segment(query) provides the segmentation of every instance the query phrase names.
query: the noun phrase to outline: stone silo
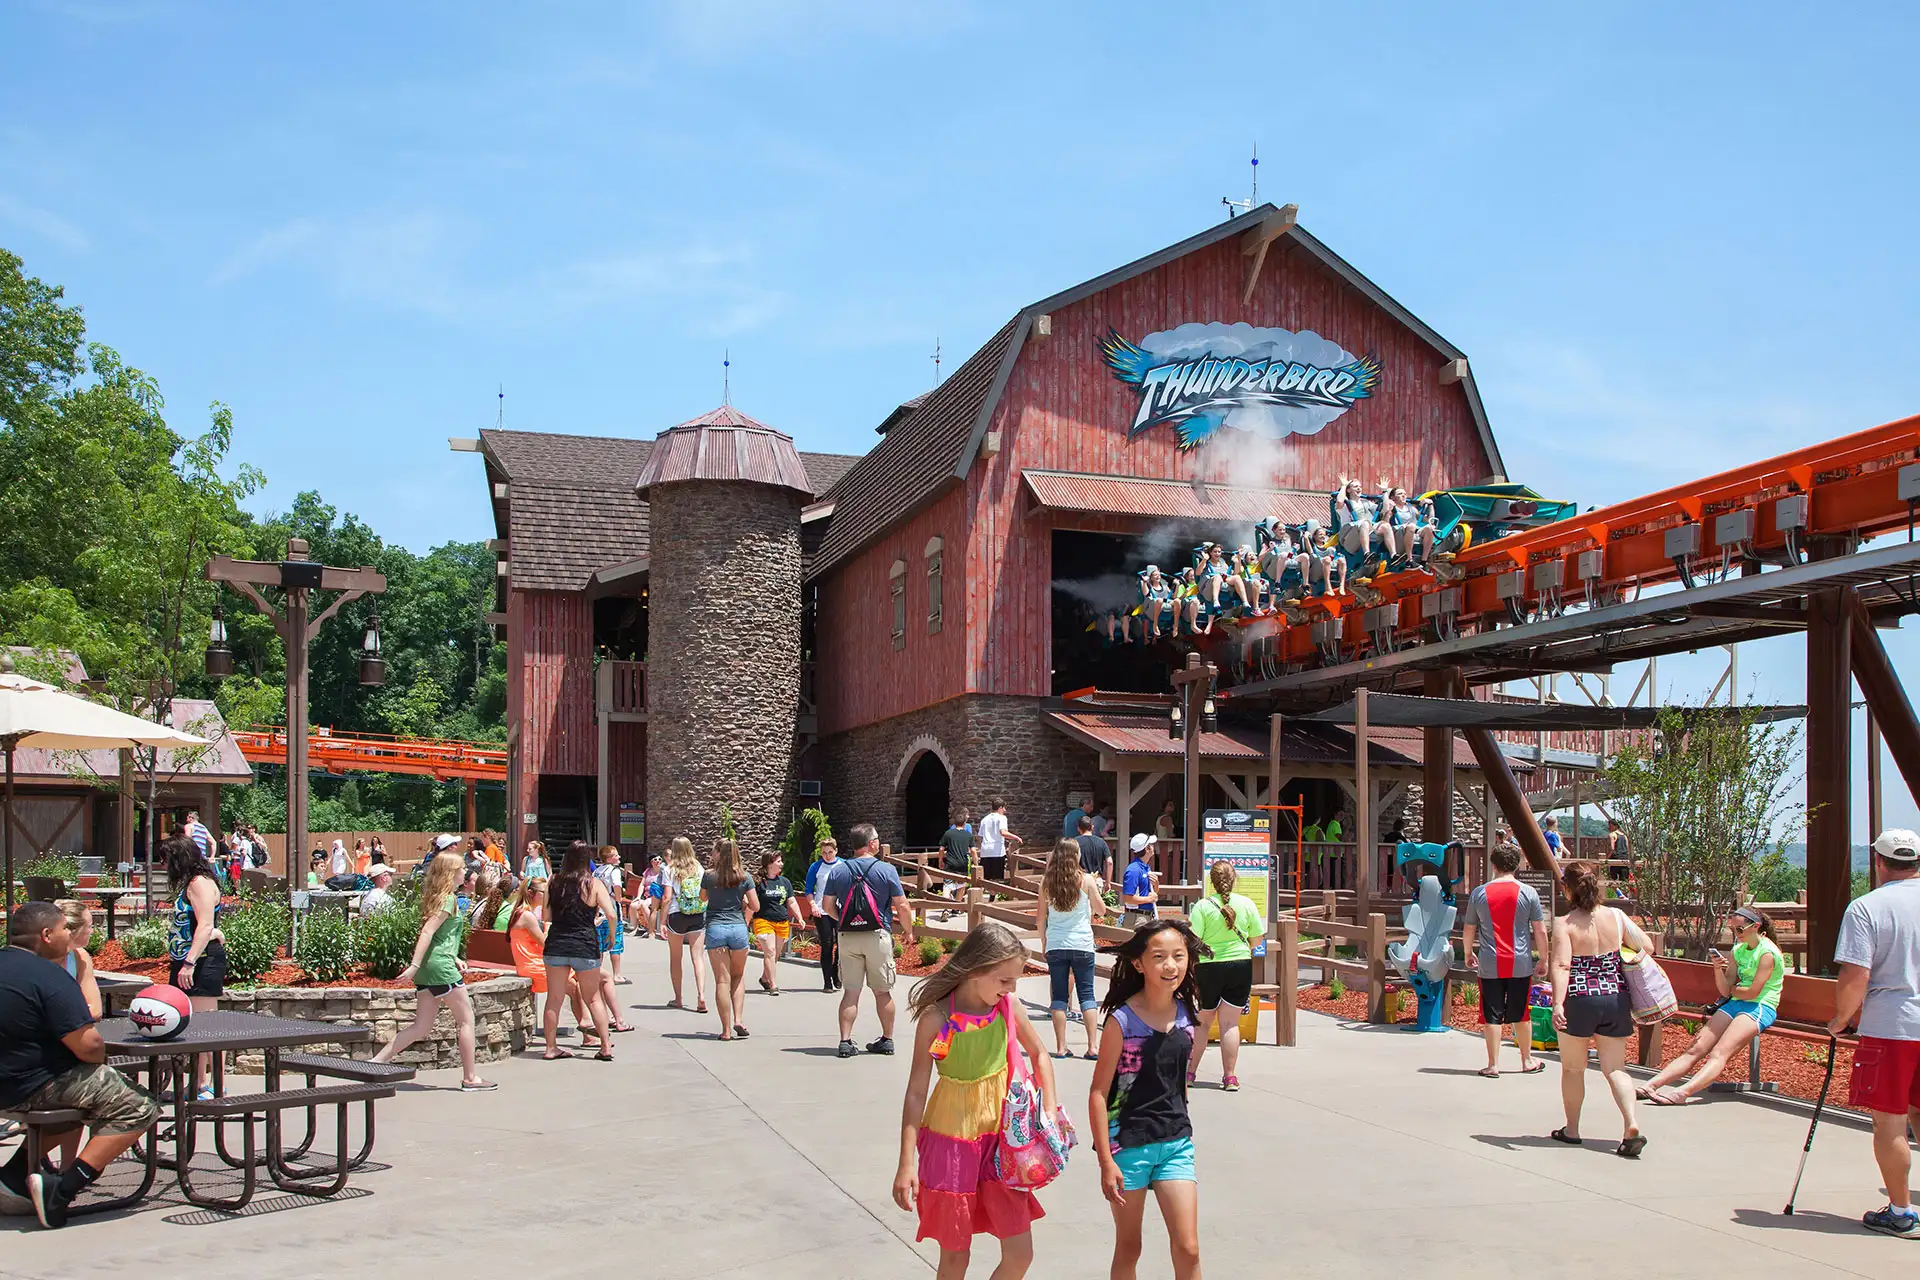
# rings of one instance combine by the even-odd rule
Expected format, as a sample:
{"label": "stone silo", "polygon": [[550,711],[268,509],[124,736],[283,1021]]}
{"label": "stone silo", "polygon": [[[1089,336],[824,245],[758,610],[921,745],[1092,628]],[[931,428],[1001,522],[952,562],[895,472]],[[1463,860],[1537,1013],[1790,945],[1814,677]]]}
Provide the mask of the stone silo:
{"label": "stone silo", "polygon": [[647,769],[648,844],[659,852],[674,835],[688,835],[703,858],[720,831],[720,806],[730,806],[745,856],[770,849],[784,833],[794,788],[794,751],[801,676],[801,507],[813,497],[808,476],[790,438],[726,406],[659,435],[635,487],[650,508]]}

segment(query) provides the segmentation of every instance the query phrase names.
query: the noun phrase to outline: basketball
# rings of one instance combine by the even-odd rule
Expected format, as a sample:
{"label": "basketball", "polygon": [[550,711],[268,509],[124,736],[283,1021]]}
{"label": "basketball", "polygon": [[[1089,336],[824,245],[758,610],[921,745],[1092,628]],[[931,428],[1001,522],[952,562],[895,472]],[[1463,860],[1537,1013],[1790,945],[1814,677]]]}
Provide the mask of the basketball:
{"label": "basketball", "polygon": [[187,1027],[191,1019],[192,1009],[188,996],[176,986],[156,983],[143,989],[131,1000],[127,1016],[140,1036],[152,1040],[166,1040],[178,1035]]}

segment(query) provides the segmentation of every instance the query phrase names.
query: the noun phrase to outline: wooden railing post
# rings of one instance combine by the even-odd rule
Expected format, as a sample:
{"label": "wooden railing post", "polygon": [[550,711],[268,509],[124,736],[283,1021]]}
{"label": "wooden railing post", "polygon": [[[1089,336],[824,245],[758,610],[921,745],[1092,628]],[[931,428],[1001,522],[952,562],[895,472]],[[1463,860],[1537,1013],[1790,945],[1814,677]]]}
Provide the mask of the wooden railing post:
{"label": "wooden railing post", "polygon": [[982,890],[977,882],[969,887],[967,897],[967,916],[969,932],[979,927],[983,919],[981,909]]}
{"label": "wooden railing post", "polygon": [[1386,1022],[1385,1005],[1386,970],[1385,959],[1386,935],[1386,918],[1383,913],[1373,912],[1367,918],[1366,962],[1367,966],[1367,1019],[1369,1023],[1379,1024]]}
{"label": "wooden railing post", "polygon": [[[1276,1044],[1290,1048],[1296,1044],[1297,1001],[1299,960],[1299,926],[1296,920],[1284,919],[1277,922],[1278,946],[1280,957],[1276,978],[1278,989],[1275,1005]],[[1274,947],[1270,944],[1270,957]]]}

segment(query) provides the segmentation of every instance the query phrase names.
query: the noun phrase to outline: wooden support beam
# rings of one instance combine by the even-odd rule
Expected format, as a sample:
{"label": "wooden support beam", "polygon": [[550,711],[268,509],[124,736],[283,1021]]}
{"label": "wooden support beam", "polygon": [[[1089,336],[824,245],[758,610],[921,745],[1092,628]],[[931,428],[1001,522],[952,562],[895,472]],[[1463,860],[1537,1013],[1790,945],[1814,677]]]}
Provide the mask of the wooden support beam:
{"label": "wooden support beam", "polygon": [[1288,232],[1297,222],[1298,208],[1296,204],[1289,204],[1277,210],[1242,238],[1242,252],[1249,262],[1242,295],[1243,306],[1250,302],[1268,251],[1273,242]]}
{"label": "wooden support beam", "polygon": [[[1423,813],[1422,830],[1426,841],[1445,844],[1453,838],[1453,745],[1452,730],[1444,726],[1429,726],[1423,729]],[[1455,682],[1452,668],[1425,672],[1422,693],[1429,697],[1453,697]]]}
{"label": "wooden support beam", "polygon": [[1468,361],[1462,356],[1445,362],[1440,367],[1437,380],[1441,386],[1453,385],[1463,381],[1468,377],[1469,371]]}
{"label": "wooden support beam", "polygon": [[1461,731],[1473,751],[1489,789],[1532,867],[1559,880],[1559,865],[1547,844],[1524,794],[1491,732],[1482,728],[1468,728]]}
{"label": "wooden support beam", "polygon": [[[1872,737],[1883,738],[1911,795],[1920,799],[1920,724],[1896,670],[1856,595],[1854,599],[1849,652],[1852,674],[1859,685],[1869,712],[1870,738],[1869,780],[1871,790],[1878,790],[1879,753]],[[1874,813],[1869,839],[1878,835],[1879,815]]]}
{"label": "wooden support beam", "polygon": [[1810,971],[1817,975],[1831,971],[1839,927],[1851,898],[1851,658],[1856,600],[1850,588],[1821,591],[1808,597],[1807,661],[1806,793],[1809,815],[1807,834],[1808,958]]}
{"label": "wooden support beam", "polygon": [[1362,685],[1354,693],[1355,716],[1353,728],[1355,748],[1355,811],[1354,815],[1356,851],[1354,884],[1356,920],[1364,921],[1370,912],[1373,889],[1373,865],[1376,858],[1372,783],[1369,776],[1370,737],[1368,726],[1368,690]]}

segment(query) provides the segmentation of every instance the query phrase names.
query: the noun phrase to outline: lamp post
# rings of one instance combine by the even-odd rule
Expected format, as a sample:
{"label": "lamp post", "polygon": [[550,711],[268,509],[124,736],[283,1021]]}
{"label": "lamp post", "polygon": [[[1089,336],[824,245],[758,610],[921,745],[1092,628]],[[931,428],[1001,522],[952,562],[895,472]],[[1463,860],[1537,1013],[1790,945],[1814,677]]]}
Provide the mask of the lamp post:
{"label": "lamp post", "polygon": [[[366,594],[384,592],[387,580],[375,568],[336,568],[311,560],[306,539],[289,538],[285,560],[278,562],[237,561],[225,556],[214,557],[206,567],[205,578],[231,586],[273,619],[286,653],[287,798],[286,841],[286,872],[290,889],[301,883],[297,870],[299,855],[307,840],[309,643],[313,633],[345,604]],[[360,666],[360,684],[378,685],[384,682],[385,663],[381,655],[376,614],[369,619]],[[209,677],[229,674],[233,666],[221,613],[215,610],[206,666]],[[310,616],[311,595],[315,590],[340,592],[317,616]],[[262,593],[262,589],[279,589],[282,604],[277,608]]]}
{"label": "lamp post", "polygon": [[1169,722],[1169,736],[1183,741],[1184,834],[1181,875],[1183,884],[1197,871],[1201,836],[1200,785],[1202,776],[1200,743],[1202,733],[1217,730],[1218,723],[1212,687],[1218,672],[1214,665],[1203,661],[1198,653],[1188,653],[1185,668],[1173,674],[1174,697]]}

